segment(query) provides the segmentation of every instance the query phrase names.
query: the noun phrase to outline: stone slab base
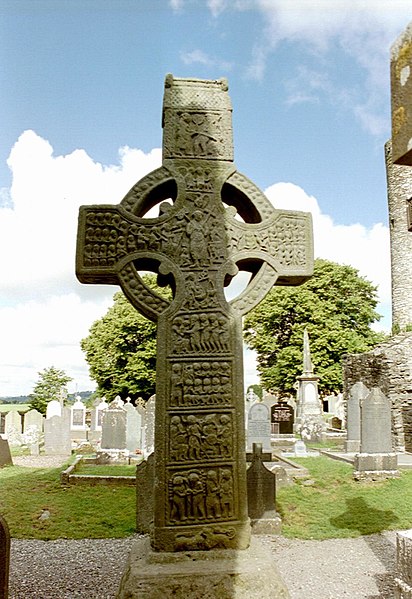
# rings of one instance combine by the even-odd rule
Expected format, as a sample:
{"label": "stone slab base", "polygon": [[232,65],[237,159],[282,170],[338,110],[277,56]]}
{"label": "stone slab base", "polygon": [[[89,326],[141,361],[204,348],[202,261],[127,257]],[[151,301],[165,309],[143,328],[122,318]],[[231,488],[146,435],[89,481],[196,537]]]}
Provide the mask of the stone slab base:
{"label": "stone slab base", "polygon": [[397,469],[397,453],[358,453],[354,459],[354,478],[357,480],[378,480],[387,478],[391,478],[399,476],[399,472]]}
{"label": "stone slab base", "polygon": [[149,538],[147,537],[138,540],[132,549],[115,599],[199,599],[203,597],[210,599],[249,599],[254,596],[263,599],[291,599],[288,591],[276,568],[271,552],[256,538],[252,537],[250,548],[243,550],[220,550],[168,553],[154,552],[151,548]]}
{"label": "stone slab base", "polygon": [[399,470],[384,470],[358,471],[354,470],[353,475],[354,479],[360,481],[375,481],[384,480],[390,478],[396,478],[400,476]]}
{"label": "stone slab base", "polygon": [[397,533],[397,545],[396,549],[397,553],[397,576],[395,579],[396,586],[394,595],[395,599],[412,599],[412,529],[410,530],[401,531]]}
{"label": "stone slab base", "polygon": [[277,512],[273,511],[274,512],[266,512],[261,518],[257,519],[251,519],[251,530],[252,534],[256,535],[260,535],[271,534],[277,535],[281,534],[281,527],[282,521],[280,516]]}
{"label": "stone slab base", "polygon": [[345,451],[348,453],[356,453],[360,451],[360,441],[358,440],[346,440],[344,444]]}

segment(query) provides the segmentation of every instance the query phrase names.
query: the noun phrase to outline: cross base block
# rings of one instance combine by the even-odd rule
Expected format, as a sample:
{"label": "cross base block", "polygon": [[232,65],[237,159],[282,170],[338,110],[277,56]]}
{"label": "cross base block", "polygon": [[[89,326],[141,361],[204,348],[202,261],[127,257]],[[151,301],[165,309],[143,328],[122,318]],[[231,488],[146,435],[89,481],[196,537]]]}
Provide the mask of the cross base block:
{"label": "cross base block", "polygon": [[254,596],[263,599],[290,599],[289,593],[275,566],[270,552],[257,538],[252,538],[250,547],[245,550],[215,550],[178,553],[161,553],[152,551],[149,539],[146,537],[138,540],[132,549],[124,572],[116,599],[196,599],[203,597],[222,599],[249,599]]}

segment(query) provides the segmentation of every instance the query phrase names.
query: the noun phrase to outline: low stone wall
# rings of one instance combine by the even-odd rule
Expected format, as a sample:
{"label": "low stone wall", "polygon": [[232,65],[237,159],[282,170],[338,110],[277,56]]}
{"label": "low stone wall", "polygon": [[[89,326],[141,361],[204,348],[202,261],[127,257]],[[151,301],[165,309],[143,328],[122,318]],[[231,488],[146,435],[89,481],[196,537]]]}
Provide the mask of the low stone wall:
{"label": "low stone wall", "polygon": [[91,463],[96,462],[95,458],[85,458],[82,456],[77,456],[74,462],[66,470],[61,473],[60,478],[61,484],[66,486],[73,485],[82,485],[93,486],[100,485],[123,486],[135,486],[136,482],[134,476],[114,476],[92,475],[88,475],[76,474],[76,471],[79,466],[80,462]]}
{"label": "low stone wall", "polygon": [[370,389],[378,386],[391,402],[392,408],[392,429],[394,445],[393,450],[400,452],[412,450],[412,332],[395,335],[387,342],[381,344],[369,352],[361,354],[351,354],[346,356],[343,361],[343,367],[344,399],[348,400],[350,388],[357,382],[361,381]]}

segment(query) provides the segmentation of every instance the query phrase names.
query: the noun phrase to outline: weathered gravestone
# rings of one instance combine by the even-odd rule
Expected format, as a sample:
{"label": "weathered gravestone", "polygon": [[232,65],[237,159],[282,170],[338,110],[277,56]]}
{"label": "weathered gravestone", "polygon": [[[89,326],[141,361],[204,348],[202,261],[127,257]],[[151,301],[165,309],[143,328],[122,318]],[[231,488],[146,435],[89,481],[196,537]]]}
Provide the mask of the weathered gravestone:
{"label": "weathered gravestone", "polygon": [[108,408],[103,412],[102,421],[102,430],[101,451],[109,453],[114,459],[118,458],[122,452],[126,452],[126,439],[127,413],[124,407],[123,401],[118,397],[110,403]]}
{"label": "weathered gravestone", "polygon": [[397,468],[397,454],[393,451],[392,436],[392,426],[391,403],[378,387],[373,387],[370,392],[361,402],[361,428],[360,453],[355,455],[354,464],[354,479],[381,479],[399,476]]}
{"label": "weathered gravestone", "polygon": [[248,414],[247,437],[247,449],[252,450],[254,442],[262,445],[264,451],[271,451],[271,434],[270,411],[268,406],[259,402],[257,402],[251,406]]}
{"label": "weathered gravestone", "polygon": [[66,407],[62,409],[61,416],[55,415],[49,418],[46,418],[44,425],[44,448],[46,455],[70,455],[72,446],[70,432],[70,422],[71,416],[70,409]]}
{"label": "weathered gravestone", "polygon": [[267,534],[280,533],[281,523],[280,515],[276,511],[276,477],[275,473],[267,469],[263,462],[262,445],[254,443],[253,448],[252,461],[247,473],[247,483],[248,511],[251,521],[252,531],[256,534]]}
{"label": "weathered gravestone", "polygon": [[[301,284],[312,274],[313,254],[310,214],[275,210],[257,187],[237,171],[233,163],[231,107],[225,80],[174,79],[171,75],[166,77],[163,110],[163,166],[137,182],[118,206],[90,206],[80,208],[76,272],[80,281],[86,283],[119,284],[132,304],[149,318],[157,322],[157,357],[155,435],[155,475],[156,485],[152,547],[159,552],[247,548],[250,538],[250,527],[247,513],[242,348],[242,316],[259,303],[274,284]],[[252,280],[241,295],[227,304],[223,288],[237,272],[238,268],[252,272]],[[149,270],[157,272],[159,284],[171,284],[174,299],[167,301],[145,285],[138,272]],[[177,453],[173,444],[174,428],[178,423],[193,440],[191,451]],[[159,203],[159,218],[143,218],[149,209]],[[196,445],[200,435],[206,446],[218,446],[218,450],[208,452]],[[150,583],[139,580],[140,587],[149,593]]]}
{"label": "weathered gravestone", "polygon": [[17,446],[21,445],[22,441],[22,418],[20,413],[16,410],[12,410],[6,414],[5,421],[5,434],[9,442],[9,446]]}
{"label": "weathered gravestone", "polygon": [[13,465],[10,449],[9,444],[7,439],[2,439],[4,438],[0,437],[0,467],[8,465]]}
{"label": "weathered gravestone", "polygon": [[363,382],[359,381],[350,387],[349,396],[347,402],[347,439],[345,442],[345,450],[348,452],[359,452],[360,448],[360,438],[361,434],[360,429],[360,410],[361,402],[366,398],[369,393],[369,390]]}
{"label": "weathered gravestone", "polygon": [[156,395],[152,395],[146,403],[145,412],[143,434],[143,450],[145,458],[152,454],[154,450],[155,434],[155,415],[156,399]]}
{"label": "weathered gravestone", "polygon": [[0,599],[7,599],[8,595],[9,570],[10,556],[10,535],[7,523],[4,518],[0,514]]}

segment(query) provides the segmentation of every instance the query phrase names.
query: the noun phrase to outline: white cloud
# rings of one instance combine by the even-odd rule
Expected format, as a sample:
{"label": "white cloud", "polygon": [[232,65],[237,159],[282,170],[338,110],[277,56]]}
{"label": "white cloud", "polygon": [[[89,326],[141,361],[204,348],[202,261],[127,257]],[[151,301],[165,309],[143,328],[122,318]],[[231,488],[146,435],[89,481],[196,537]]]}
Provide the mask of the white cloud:
{"label": "white cloud", "polygon": [[330,216],[323,214],[315,197],[307,195],[303,189],[294,184],[281,182],[271,186],[264,192],[276,208],[280,208],[310,212],[313,219],[315,257],[328,259],[343,264],[351,265],[358,269],[361,275],[365,277],[378,287],[379,306],[377,310],[386,318],[381,324],[388,331],[390,327],[389,319],[391,296],[389,232],[388,227],[380,223],[375,224],[369,229],[360,224],[343,225],[335,224]]}
{"label": "white cloud", "polygon": [[[96,163],[82,150],[76,150],[66,156],[54,156],[51,144],[30,130],[21,135],[10,153],[9,165],[13,173],[13,182],[10,192],[11,206],[0,208],[0,254],[3,258],[0,264],[0,327],[2,342],[0,348],[0,396],[27,394],[33,389],[38,372],[51,365],[64,370],[74,379],[69,390],[94,388],[88,377],[88,369],[79,346],[80,340],[86,336],[92,323],[106,312],[117,287],[80,285],[74,275],[74,259],[78,209],[81,204],[103,203],[116,204],[137,180],[161,164],[161,152],[157,149],[146,154],[137,149],[123,148],[119,151],[119,165],[106,166]],[[278,183],[267,189],[267,194],[277,207],[311,211],[314,219],[316,255],[354,265],[361,273],[378,285],[382,304],[389,302],[389,258],[387,229],[379,224],[367,229],[360,225],[341,226],[335,224],[329,216],[322,214],[316,199],[306,194],[303,189],[290,183]],[[247,356],[246,383],[256,382],[256,373],[252,367],[253,359]]]}
{"label": "white cloud", "polygon": [[185,65],[189,65],[196,64],[212,68],[215,67],[220,69],[224,72],[230,71],[232,69],[232,65],[230,62],[219,59],[210,55],[199,49],[195,49],[187,52],[181,52],[180,56]]}
{"label": "white cloud", "polygon": [[105,166],[93,161],[84,150],[76,150],[66,156],[54,156],[51,144],[32,131],[25,131],[13,147],[8,162],[14,179],[9,194],[2,193],[11,200],[0,210],[0,286],[0,327],[2,342],[0,350],[0,396],[30,393],[37,376],[37,372],[51,365],[62,368],[73,378],[80,388],[91,387],[79,342],[86,335],[91,324],[106,311],[116,287],[102,286],[81,286],[75,276],[74,267],[78,209],[80,205],[98,203],[118,203],[134,183],[147,173],[161,165],[161,149],[156,149],[147,154],[139,150],[126,147],[119,149],[119,165]]}
{"label": "white cloud", "polygon": [[[261,13],[263,19],[262,34],[252,51],[252,58],[246,73],[250,77],[260,81],[264,76],[266,65],[280,43],[302,44],[306,49],[306,64],[322,62],[322,76],[325,86],[316,90],[314,84],[320,75],[312,71],[312,81],[301,75],[305,65],[299,64],[290,74],[289,84],[294,90],[289,96],[289,103],[313,102],[319,94],[324,94],[337,106],[342,96],[348,96],[343,108],[351,110],[364,129],[374,135],[382,135],[387,129],[386,103],[389,92],[389,64],[390,46],[407,25],[412,16],[410,0],[317,0],[256,0],[248,3],[247,8]],[[342,52],[348,62],[348,69],[351,62],[363,71],[365,78],[350,89],[344,89],[335,70],[336,60],[329,57],[337,52]]]}

